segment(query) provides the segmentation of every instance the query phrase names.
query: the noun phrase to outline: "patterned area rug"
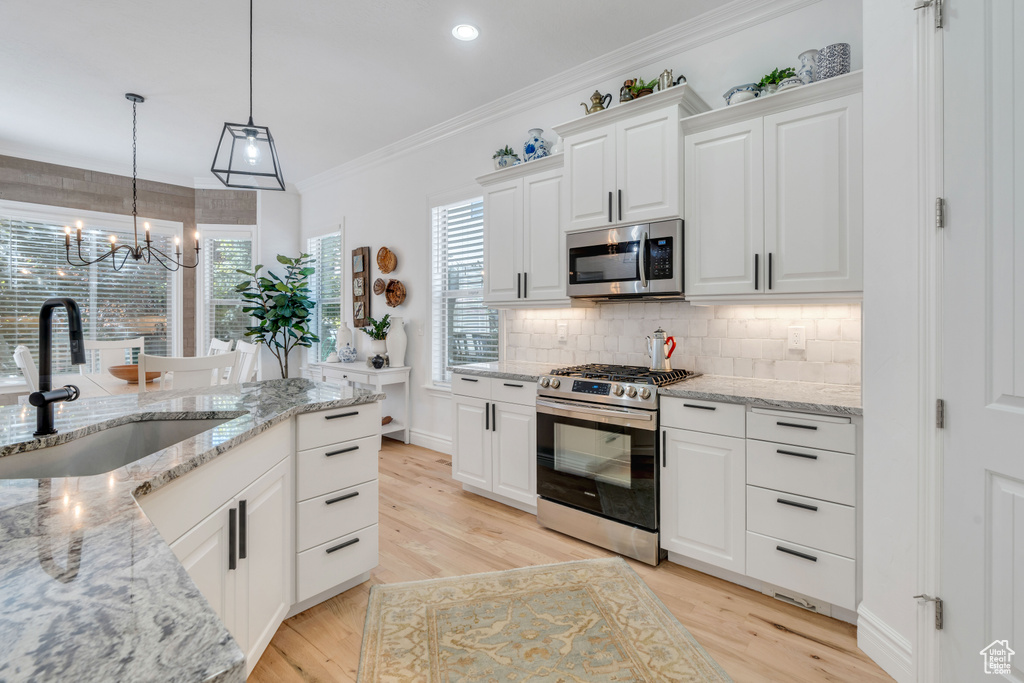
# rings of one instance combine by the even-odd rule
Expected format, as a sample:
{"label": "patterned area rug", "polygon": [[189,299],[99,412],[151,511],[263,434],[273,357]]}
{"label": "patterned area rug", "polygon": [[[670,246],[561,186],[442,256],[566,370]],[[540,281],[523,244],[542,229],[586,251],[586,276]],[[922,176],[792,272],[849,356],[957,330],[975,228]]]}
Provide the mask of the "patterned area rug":
{"label": "patterned area rug", "polygon": [[731,680],[621,558],[573,562],[443,579],[372,586],[364,631],[358,681],[362,683],[420,681],[435,683],[612,683],[669,681],[727,682]]}

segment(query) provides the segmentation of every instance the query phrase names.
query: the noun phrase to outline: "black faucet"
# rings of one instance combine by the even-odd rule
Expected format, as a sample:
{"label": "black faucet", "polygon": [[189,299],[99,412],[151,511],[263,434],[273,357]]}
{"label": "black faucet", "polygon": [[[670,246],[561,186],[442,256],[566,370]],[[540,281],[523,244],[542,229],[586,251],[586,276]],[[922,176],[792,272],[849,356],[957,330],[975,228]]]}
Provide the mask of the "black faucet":
{"label": "black faucet", "polygon": [[63,305],[68,314],[71,357],[73,364],[80,365],[86,362],[80,310],[76,302],[70,297],[55,297],[45,301],[40,311],[39,320],[40,354],[39,381],[39,390],[31,394],[28,399],[30,404],[37,407],[37,429],[33,436],[39,437],[58,433],[54,427],[52,403],[62,401],[75,401],[80,395],[79,388],[71,384],[55,390],[52,389],[52,310]]}

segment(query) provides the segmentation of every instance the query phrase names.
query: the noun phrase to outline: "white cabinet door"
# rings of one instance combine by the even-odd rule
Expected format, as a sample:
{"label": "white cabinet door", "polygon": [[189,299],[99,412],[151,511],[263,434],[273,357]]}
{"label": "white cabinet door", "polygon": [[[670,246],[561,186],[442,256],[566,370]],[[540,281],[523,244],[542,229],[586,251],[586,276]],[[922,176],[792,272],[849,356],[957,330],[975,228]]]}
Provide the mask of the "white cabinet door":
{"label": "white cabinet door", "polygon": [[666,428],[664,434],[665,453],[661,487],[661,547],[667,550],[739,573],[745,573],[745,441],[738,438]]}
{"label": "white cabinet door", "polygon": [[491,435],[494,473],[492,492],[532,506],[536,505],[536,407],[496,402],[494,431]]}
{"label": "white cabinet door", "polygon": [[235,504],[233,500],[225,504],[171,544],[171,549],[209,604],[221,619],[232,636],[240,643],[238,626],[235,617],[236,602],[235,595],[237,572],[229,569],[229,556],[233,551],[230,544],[229,518]]}
{"label": "white cabinet door", "polygon": [[454,425],[454,436],[452,466],[454,479],[461,482],[483,489],[490,490],[492,481],[491,470],[491,458],[490,403],[480,399],[453,395]]}
{"label": "white cabinet door", "polygon": [[564,235],[560,228],[562,212],[562,172],[560,169],[525,177],[523,186],[524,206],[524,270],[527,280],[524,286],[526,299],[535,301],[566,299],[566,263]]}
{"label": "white cabinet door", "polygon": [[[523,270],[522,254],[523,248],[523,217],[522,180],[518,179],[489,189],[484,196],[484,302],[499,302],[516,301],[521,295],[521,274]],[[457,235],[449,235],[449,249],[456,248]]]}
{"label": "white cabinet door", "polygon": [[615,221],[636,223],[678,217],[680,213],[679,202],[680,189],[679,174],[679,107],[674,106],[633,118],[618,123],[616,136],[617,188],[615,200]]}
{"label": "white cabinet door", "polygon": [[294,551],[292,546],[293,526],[292,466],[290,460],[286,459],[273,468],[236,497],[239,512],[238,631],[244,638],[238,640],[245,653],[249,672],[253,668],[290,608]]}
{"label": "white cabinet door", "polygon": [[612,223],[613,196],[616,190],[616,166],[615,159],[616,125],[608,125],[567,138],[565,142],[566,158],[568,219],[565,229],[569,231],[604,226]]}
{"label": "white cabinet door", "polygon": [[762,118],[747,121],[687,136],[684,143],[685,185],[685,291],[688,296],[739,294],[751,295],[764,290],[764,199]]}
{"label": "white cabinet door", "polygon": [[764,117],[765,249],[771,270],[768,291],[782,293],[857,291],[863,290],[862,197],[862,133],[861,94],[855,94]]}

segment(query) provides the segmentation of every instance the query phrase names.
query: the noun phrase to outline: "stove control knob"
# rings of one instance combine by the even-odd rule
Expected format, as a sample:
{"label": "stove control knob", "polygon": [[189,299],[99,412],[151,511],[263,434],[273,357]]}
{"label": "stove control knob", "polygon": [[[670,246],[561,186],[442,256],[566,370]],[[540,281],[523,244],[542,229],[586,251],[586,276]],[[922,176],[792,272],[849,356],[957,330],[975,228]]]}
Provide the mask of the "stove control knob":
{"label": "stove control knob", "polygon": [[624,394],[624,390],[622,386],[616,384],[612,386],[612,392],[615,396],[620,397]]}
{"label": "stove control knob", "polygon": [[545,377],[544,377],[542,378],[541,378],[539,384],[540,382],[541,387],[546,388],[549,386],[550,382],[549,378]]}
{"label": "stove control knob", "polygon": [[634,398],[637,394],[637,389],[633,386],[628,386],[626,389],[626,395],[630,398]]}
{"label": "stove control knob", "polygon": [[640,390],[640,397],[645,400],[651,397],[651,391],[647,388],[645,387]]}
{"label": "stove control knob", "polygon": [[550,381],[550,387],[554,389],[555,389],[559,388],[560,384],[560,380],[557,378],[551,378]]}

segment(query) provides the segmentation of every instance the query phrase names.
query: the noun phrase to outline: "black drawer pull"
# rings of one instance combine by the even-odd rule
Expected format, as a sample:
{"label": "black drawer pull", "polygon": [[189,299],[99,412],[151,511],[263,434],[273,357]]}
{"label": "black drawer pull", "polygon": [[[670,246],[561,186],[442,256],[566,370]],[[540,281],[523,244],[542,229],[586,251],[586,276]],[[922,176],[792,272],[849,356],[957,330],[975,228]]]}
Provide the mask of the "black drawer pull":
{"label": "black drawer pull", "polygon": [[359,446],[354,446],[332,451],[324,453],[326,457],[330,457],[336,455],[355,451],[359,450]]}
{"label": "black drawer pull", "polygon": [[787,500],[779,498],[777,499],[777,503],[812,511],[817,511],[819,507],[794,501]]}
{"label": "black drawer pull", "polygon": [[330,505],[335,503],[353,498],[359,495],[358,491],[350,493],[325,501],[325,505]]}
{"label": "black drawer pull", "polygon": [[798,457],[815,460],[818,459],[818,456],[813,454],[808,454],[778,449],[780,450],[775,451],[780,454],[788,455]]}
{"label": "black drawer pull", "polygon": [[777,546],[776,550],[814,562],[818,559],[814,556],[779,546]]}
{"label": "black drawer pull", "polygon": [[717,407],[713,406],[707,406],[694,404],[690,404],[684,403],[684,407],[691,408],[713,411],[717,410]]}
{"label": "black drawer pull", "polygon": [[792,423],[786,422],[778,421],[775,423],[779,426],[789,427],[810,430],[814,431],[818,429],[817,426]]}
{"label": "black drawer pull", "polygon": [[523,388],[524,385],[520,384],[506,383],[504,383],[504,386],[508,387],[519,388]]}
{"label": "black drawer pull", "polygon": [[246,513],[247,504],[247,500],[240,500],[238,506],[239,534],[238,543],[238,559],[247,559],[247,511]]}
{"label": "black drawer pull", "polygon": [[461,381],[474,382],[478,382],[479,380],[475,378],[461,377],[460,376]]}
{"label": "black drawer pull", "polygon": [[329,554],[355,544],[359,542],[360,538],[355,538],[342,543],[326,550],[326,553]]}
{"label": "black drawer pull", "polygon": [[351,416],[355,416],[359,415],[359,411],[349,412],[340,414],[325,416],[325,419],[329,420],[342,418]]}
{"label": "black drawer pull", "polygon": [[228,570],[235,570],[237,567],[236,555],[237,535],[237,509],[232,507],[229,511],[229,555]]}

